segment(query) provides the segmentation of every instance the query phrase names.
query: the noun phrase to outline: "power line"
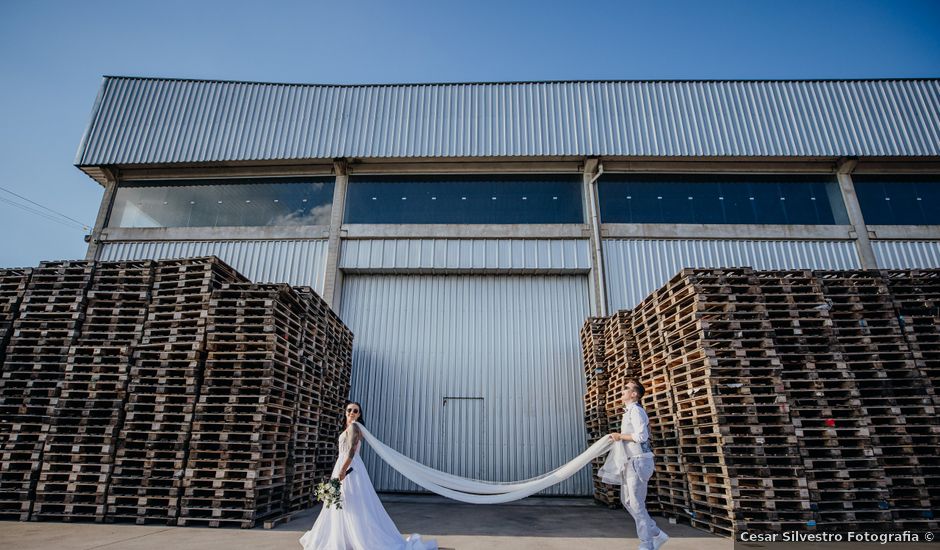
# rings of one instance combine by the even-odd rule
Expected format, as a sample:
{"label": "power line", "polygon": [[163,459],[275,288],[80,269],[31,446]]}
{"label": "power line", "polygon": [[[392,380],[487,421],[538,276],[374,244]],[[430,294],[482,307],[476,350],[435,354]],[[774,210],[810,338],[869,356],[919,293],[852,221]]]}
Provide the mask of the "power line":
{"label": "power line", "polygon": [[70,217],[62,213],[38,203],[14,192],[0,185],[0,190],[15,196],[32,204],[59,216],[82,226],[83,230],[88,230],[90,225]]}
{"label": "power line", "polygon": [[5,203],[48,220],[55,222],[68,227],[86,229],[84,226],[53,216],[47,213],[30,207],[5,198],[0,197],[0,202]]}
{"label": "power line", "polygon": [[0,197],[0,202],[5,203],[53,222],[75,229],[88,230],[87,226],[86,226],[55,217],[44,212],[10,200],[2,197]]}

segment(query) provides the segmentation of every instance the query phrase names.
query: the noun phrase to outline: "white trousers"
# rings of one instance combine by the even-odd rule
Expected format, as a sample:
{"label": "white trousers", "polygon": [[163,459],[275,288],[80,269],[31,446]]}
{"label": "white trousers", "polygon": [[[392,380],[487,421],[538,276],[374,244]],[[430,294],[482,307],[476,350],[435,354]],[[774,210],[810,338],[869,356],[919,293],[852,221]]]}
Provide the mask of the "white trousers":
{"label": "white trousers", "polygon": [[640,541],[640,550],[652,550],[652,539],[660,534],[660,530],[647,511],[645,502],[649,480],[654,472],[654,460],[650,457],[630,459],[624,468],[623,481],[621,488],[621,502],[635,520],[638,537]]}

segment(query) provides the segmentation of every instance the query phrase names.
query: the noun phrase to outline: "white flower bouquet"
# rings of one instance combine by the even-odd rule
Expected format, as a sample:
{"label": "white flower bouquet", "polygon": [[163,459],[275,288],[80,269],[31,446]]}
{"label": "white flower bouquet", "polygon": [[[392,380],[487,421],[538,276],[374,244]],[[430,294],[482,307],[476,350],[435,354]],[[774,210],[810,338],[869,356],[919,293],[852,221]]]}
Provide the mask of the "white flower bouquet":
{"label": "white flower bouquet", "polygon": [[337,509],[342,509],[341,481],[337,478],[333,478],[328,481],[319,483],[316,490],[316,496],[317,500],[323,502],[327,508],[334,507]]}

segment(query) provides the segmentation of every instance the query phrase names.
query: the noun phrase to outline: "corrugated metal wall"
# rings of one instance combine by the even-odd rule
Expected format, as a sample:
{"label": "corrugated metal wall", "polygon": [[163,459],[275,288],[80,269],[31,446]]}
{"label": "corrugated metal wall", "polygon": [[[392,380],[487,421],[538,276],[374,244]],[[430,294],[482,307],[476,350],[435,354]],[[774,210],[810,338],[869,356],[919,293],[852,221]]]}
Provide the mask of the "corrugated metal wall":
{"label": "corrugated metal wall", "polygon": [[940,241],[872,241],[873,248],[879,267],[887,269],[926,268],[940,268]]}
{"label": "corrugated metal wall", "polygon": [[343,240],[340,267],[345,270],[379,270],[383,271],[410,270],[435,271],[472,269],[477,270],[520,271],[534,270],[564,272],[587,272],[591,269],[590,244],[588,240],[455,239],[383,239],[377,240]]}
{"label": "corrugated metal wall", "polygon": [[[582,416],[584,386],[578,329],[589,314],[587,276],[571,275],[523,276],[487,275],[347,275],[343,284],[341,316],[356,335],[351,396],[362,403],[367,424],[379,439],[425,465],[462,471],[480,471],[489,480],[516,480],[532,477],[560,466],[585,450],[586,434]],[[445,416],[443,398],[483,398],[484,427],[467,423],[459,428],[467,432],[483,430],[483,465],[461,462],[443,450]],[[363,455],[378,491],[416,491],[420,489],[366,451]],[[547,491],[551,494],[591,494],[590,471],[586,470]],[[475,413],[468,404],[465,414]]]}
{"label": "corrugated metal wall", "polygon": [[919,156],[940,154],[940,81],[934,79],[822,81],[652,81],[493,83],[335,86],[108,77],[104,80],[96,108],[76,157],[79,166],[121,164],[348,157],[371,158],[603,155],[616,156]]}
{"label": "corrugated metal wall", "polygon": [[682,239],[610,239],[603,242],[606,281],[608,289],[608,301],[611,311],[632,308],[653,291],[659,288],[684,267],[701,267],[708,268],[748,266],[758,269],[849,269],[861,267],[854,242],[848,241],[724,240]]}
{"label": "corrugated metal wall", "polygon": [[471,479],[486,479],[486,436],[488,432],[485,413],[486,402],[484,398],[449,397],[444,396],[442,406],[442,446],[441,469],[453,474]]}
{"label": "corrugated metal wall", "polygon": [[323,293],[327,246],[327,240],[246,240],[242,241],[143,241],[107,242],[102,245],[100,260],[117,260],[158,259],[215,255],[255,282],[273,282],[309,286],[319,293]]}

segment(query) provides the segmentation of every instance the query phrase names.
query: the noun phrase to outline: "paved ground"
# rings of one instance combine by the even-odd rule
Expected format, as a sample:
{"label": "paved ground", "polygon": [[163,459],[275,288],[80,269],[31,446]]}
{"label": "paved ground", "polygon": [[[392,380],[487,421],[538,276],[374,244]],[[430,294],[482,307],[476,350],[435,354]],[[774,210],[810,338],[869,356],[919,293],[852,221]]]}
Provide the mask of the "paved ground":
{"label": "paved ground", "polygon": [[[396,497],[382,495],[388,512],[403,533],[419,532],[424,538],[435,538],[442,548],[465,550],[489,549],[552,550],[620,550],[636,548],[637,542],[632,522],[624,510],[611,510],[594,504],[588,499],[527,499],[520,503],[495,506],[465,505],[434,497]],[[297,518],[272,530],[216,529],[189,527],[142,526],[121,524],[72,524],[0,521],[0,548],[22,550],[233,550],[248,548],[254,550],[299,549],[298,539],[312,524],[320,508],[316,508]],[[731,550],[731,540],[715,537],[684,525],[670,525],[662,518],[655,519],[673,537],[663,550]]]}

